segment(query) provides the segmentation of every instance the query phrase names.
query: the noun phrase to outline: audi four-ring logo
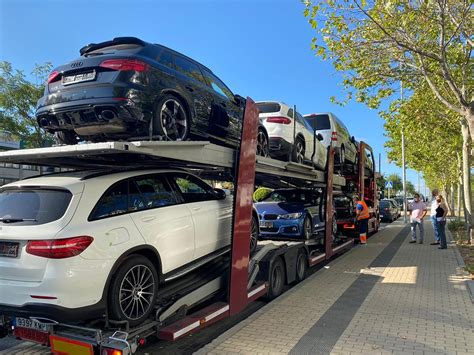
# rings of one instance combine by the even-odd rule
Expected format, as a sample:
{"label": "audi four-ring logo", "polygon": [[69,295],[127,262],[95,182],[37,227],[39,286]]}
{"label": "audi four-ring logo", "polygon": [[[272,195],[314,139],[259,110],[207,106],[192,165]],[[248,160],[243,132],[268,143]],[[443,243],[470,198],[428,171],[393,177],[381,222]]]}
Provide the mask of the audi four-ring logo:
{"label": "audi four-ring logo", "polygon": [[77,68],[82,66],[83,64],[83,62],[81,61],[79,62],[75,62],[71,64],[72,69],[73,68]]}

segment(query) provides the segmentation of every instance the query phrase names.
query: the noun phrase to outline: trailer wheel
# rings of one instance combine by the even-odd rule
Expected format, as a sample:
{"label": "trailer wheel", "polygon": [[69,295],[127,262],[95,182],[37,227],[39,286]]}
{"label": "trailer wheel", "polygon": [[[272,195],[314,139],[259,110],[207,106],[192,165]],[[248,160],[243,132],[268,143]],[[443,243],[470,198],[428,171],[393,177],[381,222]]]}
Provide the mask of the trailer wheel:
{"label": "trailer wheel", "polygon": [[306,278],[306,275],[308,267],[308,261],[306,253],[301,248],[298,253],[296,264],[296,283],[300,282]]}
{"label": "trailer wheel", "polygon": [[269,279],[269,288],[267,298],[271,300],[277,297],[282,293],[285,282],[285,271],[284,264],[281,258],[277,257],[273,262],[270,270]]}
{"label": "trailer wheel", "polygon": [[142,323],[148,318],[154,307],[158,288],[158,277],[154,266],[149,259],[140,255],[135,255],[125,260],[116,272],[109,289],[108,306],[111,319],[116,320],[124,320],[128,321],[130,326],[134,326]]}

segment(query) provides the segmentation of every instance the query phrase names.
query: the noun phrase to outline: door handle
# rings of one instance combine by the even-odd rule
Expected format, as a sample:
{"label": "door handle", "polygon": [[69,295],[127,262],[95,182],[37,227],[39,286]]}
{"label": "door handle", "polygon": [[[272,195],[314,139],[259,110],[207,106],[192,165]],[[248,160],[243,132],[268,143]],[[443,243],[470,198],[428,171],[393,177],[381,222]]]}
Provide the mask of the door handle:
{"label": "door handle", "polygon": [[196,211],[196,212],[201,210],[201,207],[194,207],[193,206],[192,211]]}
{"label": "door handle", "polygon": [[146,217],[142,217],[141,220],[143,222],[149,222],[156,219],[156,217],[154,216],[144,216]]}
{"label": "door handle", "polygon": [[195,90],[190,86],[185,86],[185,87],[188,91],[192,92]]}

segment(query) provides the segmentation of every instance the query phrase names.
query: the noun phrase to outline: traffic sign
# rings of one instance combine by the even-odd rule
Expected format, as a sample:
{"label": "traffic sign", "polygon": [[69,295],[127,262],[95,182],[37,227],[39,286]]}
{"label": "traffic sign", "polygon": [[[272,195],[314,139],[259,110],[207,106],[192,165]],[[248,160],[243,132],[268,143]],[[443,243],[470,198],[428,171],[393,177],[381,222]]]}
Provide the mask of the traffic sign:
{"label": "traffic sign", "polygon": [[393,183],[391,181],[387,181],[385,185],[385,188],[389,189],[393,189]]}

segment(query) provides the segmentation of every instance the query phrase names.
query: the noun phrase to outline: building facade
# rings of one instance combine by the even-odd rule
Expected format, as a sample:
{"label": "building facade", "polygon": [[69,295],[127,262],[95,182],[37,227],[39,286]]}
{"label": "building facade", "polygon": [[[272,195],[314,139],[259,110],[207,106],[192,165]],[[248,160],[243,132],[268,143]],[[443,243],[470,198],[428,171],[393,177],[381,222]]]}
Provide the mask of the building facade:
{"label": "building facade", "polygon": [[[0,163],[0,186],[21,179],[39,174],[39,168],[35,166],[22,165],[7,163]],[[10,150],[20,149],[20,142],[7,132],[0,131],[0,152]]]}

